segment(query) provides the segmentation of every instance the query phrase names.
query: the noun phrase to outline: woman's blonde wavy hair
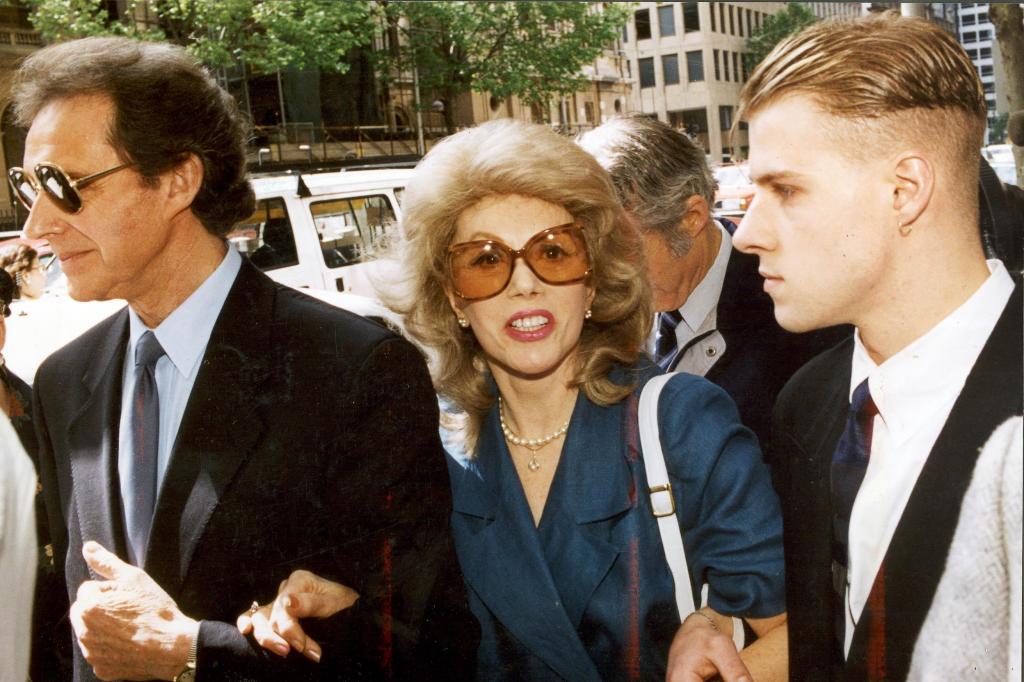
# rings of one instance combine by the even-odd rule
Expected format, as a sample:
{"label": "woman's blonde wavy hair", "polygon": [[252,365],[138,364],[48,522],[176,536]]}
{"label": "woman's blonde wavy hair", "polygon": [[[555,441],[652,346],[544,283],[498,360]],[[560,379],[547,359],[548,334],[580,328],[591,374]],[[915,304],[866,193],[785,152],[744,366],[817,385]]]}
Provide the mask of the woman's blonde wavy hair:
{"label": "woman's blonde wavy hair", "polygon": [[473,455],[482,420],[495,402],[483,353],[471,330],[460,328],[446,296],[450,285],[447,256],[459,215],[488,195],[522,195],[562,206],[583,226],[592,268],[587,284],[595,290],[591,317],[583,326],[577,356],[578,366],[572,383],[596,404],[606,405],[621,401],[634,387],[617,383],[609,377],[613,366],[633,364],[652,325],[653,313],[638,233],[628,227],[609,176],[589,153],[546,127],[501,119],[462,131],[438,143],[419,164],[403,196],[402,237],[390,246],[392,262],[377,285],[384,304],[404,317],[405,331],[428,351],[435,388],[459,412],[442,415],[443,423],[460,431],[467,454]]}

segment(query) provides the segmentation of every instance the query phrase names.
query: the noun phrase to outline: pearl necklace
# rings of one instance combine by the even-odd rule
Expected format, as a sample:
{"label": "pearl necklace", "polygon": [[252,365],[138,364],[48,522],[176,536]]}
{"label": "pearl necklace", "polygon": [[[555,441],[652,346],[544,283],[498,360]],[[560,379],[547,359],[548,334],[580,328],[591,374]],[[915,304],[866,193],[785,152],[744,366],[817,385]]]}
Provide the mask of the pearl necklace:
{"label": "pearl necklace", "polygon": [[526,448],[531,451],[532,455],[528,468],[532,471],[538,471],[542,465],[538,462],[536,452],[543,447],[555,440],[565,435],[569,426],[569,421],[567,421],[556,431],[546,436],[536,439],[528,439],[522,438],[515,434],[507,425],[504,418],[503,403],[501,397],[498,397],[499,417],[500,425],[505,438],[509,443]]}

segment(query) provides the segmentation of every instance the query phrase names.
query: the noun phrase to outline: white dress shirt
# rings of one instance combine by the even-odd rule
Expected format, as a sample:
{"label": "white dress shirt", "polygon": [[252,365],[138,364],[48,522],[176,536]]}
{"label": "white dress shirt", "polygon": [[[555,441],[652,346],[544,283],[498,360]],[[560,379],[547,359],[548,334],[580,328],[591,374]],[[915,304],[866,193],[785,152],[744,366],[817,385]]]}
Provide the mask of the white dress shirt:
{"label": "white dress shirt", "polygon": [[[714,223],[721,235],[721,243],[712,266],[679,309],[682,319],[675,329],[678,350],[670,368],[674,371],[681,371],[701,376],[705,376],[726,350],[725,340],[717,328],[717,307],[720,300],[732,247],[732,241],[729,232],[716,219]],[[657,331],[657,315],[655,329],[651,336],[652,345]]]}
{"label": "white dress shirt", "polygon": [[226,255],[216,270],[155,329],[150,330],[133,309],[129,308],[129,338],[124,365],[119,437],[118,469],[121,495],[125,518],[129,518],[135,496],[130,489],[128,448],[125,444],[131,442],[131,408],[135,382],[135,347],[145,331],[153,331],[166,354],[156,362],[155,375],[159,396],[159,437],[157,471],[157,491],[161,489],[179,427],[213,328],[241,265],[241,258],[234,248],[229,247]]}
{"label": "white dress shirt", "polygon": [[[849,531],[849,568],[846,607],[845,652],[849,653],[855,625],[858,621],[894,532],[922,469],[980,353],[1004,309],[1013,290],[1013,282],[1000,260],[989,260],[990,275],[970,298],[925,334],[879,365],[870,358],[856,330],[849,395],[866,377],[878,414],[874,419],[869,462],[852,510]],[[922,560],[941,560],[935,556]]]}
{"label": "white dress shirt", "polygon": [[0,575],[4,580],[3,615],[0,619],[0,680],[20,681],[27,679],[29,663],[32,605],[38,556],[34,507],[37,482],[36,472],[15,431],[6,416],[0,413]]}

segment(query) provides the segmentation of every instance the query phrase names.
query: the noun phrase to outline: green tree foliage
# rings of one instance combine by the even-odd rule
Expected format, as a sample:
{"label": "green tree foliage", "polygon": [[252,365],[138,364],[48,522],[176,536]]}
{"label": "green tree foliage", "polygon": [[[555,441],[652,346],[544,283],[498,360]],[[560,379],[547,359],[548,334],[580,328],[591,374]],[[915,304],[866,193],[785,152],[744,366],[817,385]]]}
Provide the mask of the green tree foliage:
{"label": "green tree foliage", "polygon": [[[211,67],[228,67],[244,62],[253,73],[270,73],[282,68],[312,68],[342,72],[347,69],[346,54],[355,46],[366,44],[373,36],[376,25],[374,5],[369,2],[326,0],[130,0],[120,18],[112,21],[103,0],[28,0],[32,8],[31,21],[47,40],[54,41],[97,35],[120,35],[153,40],[165,39],[184,46]],[[153,21],[139,21],[147,16]]]}
{"label": "green tree foliage", "polygon": [[759,29],[754,32],[746,42],[748,54],[747,58],[752,69],[766,57],[776,45],[789,36],[816,22],[818,18],[803,3],[789,2],[784,10],[766,18]]}
{"label": "green tree foliage", "polygon": [[633,6],[626,3],[543,2],[381,2],[394,49],[379,52],[384,76],[410,70],[415,64],[423,92],[433,91],[445,104],[445,122],[450,131],[454,126],[454,102],[459,93],[470,91],[488,92],[500,100],[516,95],[528,103],[545,102],[550,98],[579,90],[586,82],[580,68],[593,61],[616,39]]}

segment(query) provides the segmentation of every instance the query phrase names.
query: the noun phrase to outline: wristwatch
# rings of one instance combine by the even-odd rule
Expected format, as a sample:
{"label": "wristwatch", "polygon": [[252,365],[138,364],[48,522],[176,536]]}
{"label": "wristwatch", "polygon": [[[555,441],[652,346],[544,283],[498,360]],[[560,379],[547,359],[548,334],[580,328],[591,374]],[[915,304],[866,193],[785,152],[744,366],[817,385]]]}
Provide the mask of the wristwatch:
{"label": "wristwatch", "polygon": [[198,638],[198,631],[191,643],[186,662],[186,667],[174,677],[173,682],[194,682],[196,674]]}

